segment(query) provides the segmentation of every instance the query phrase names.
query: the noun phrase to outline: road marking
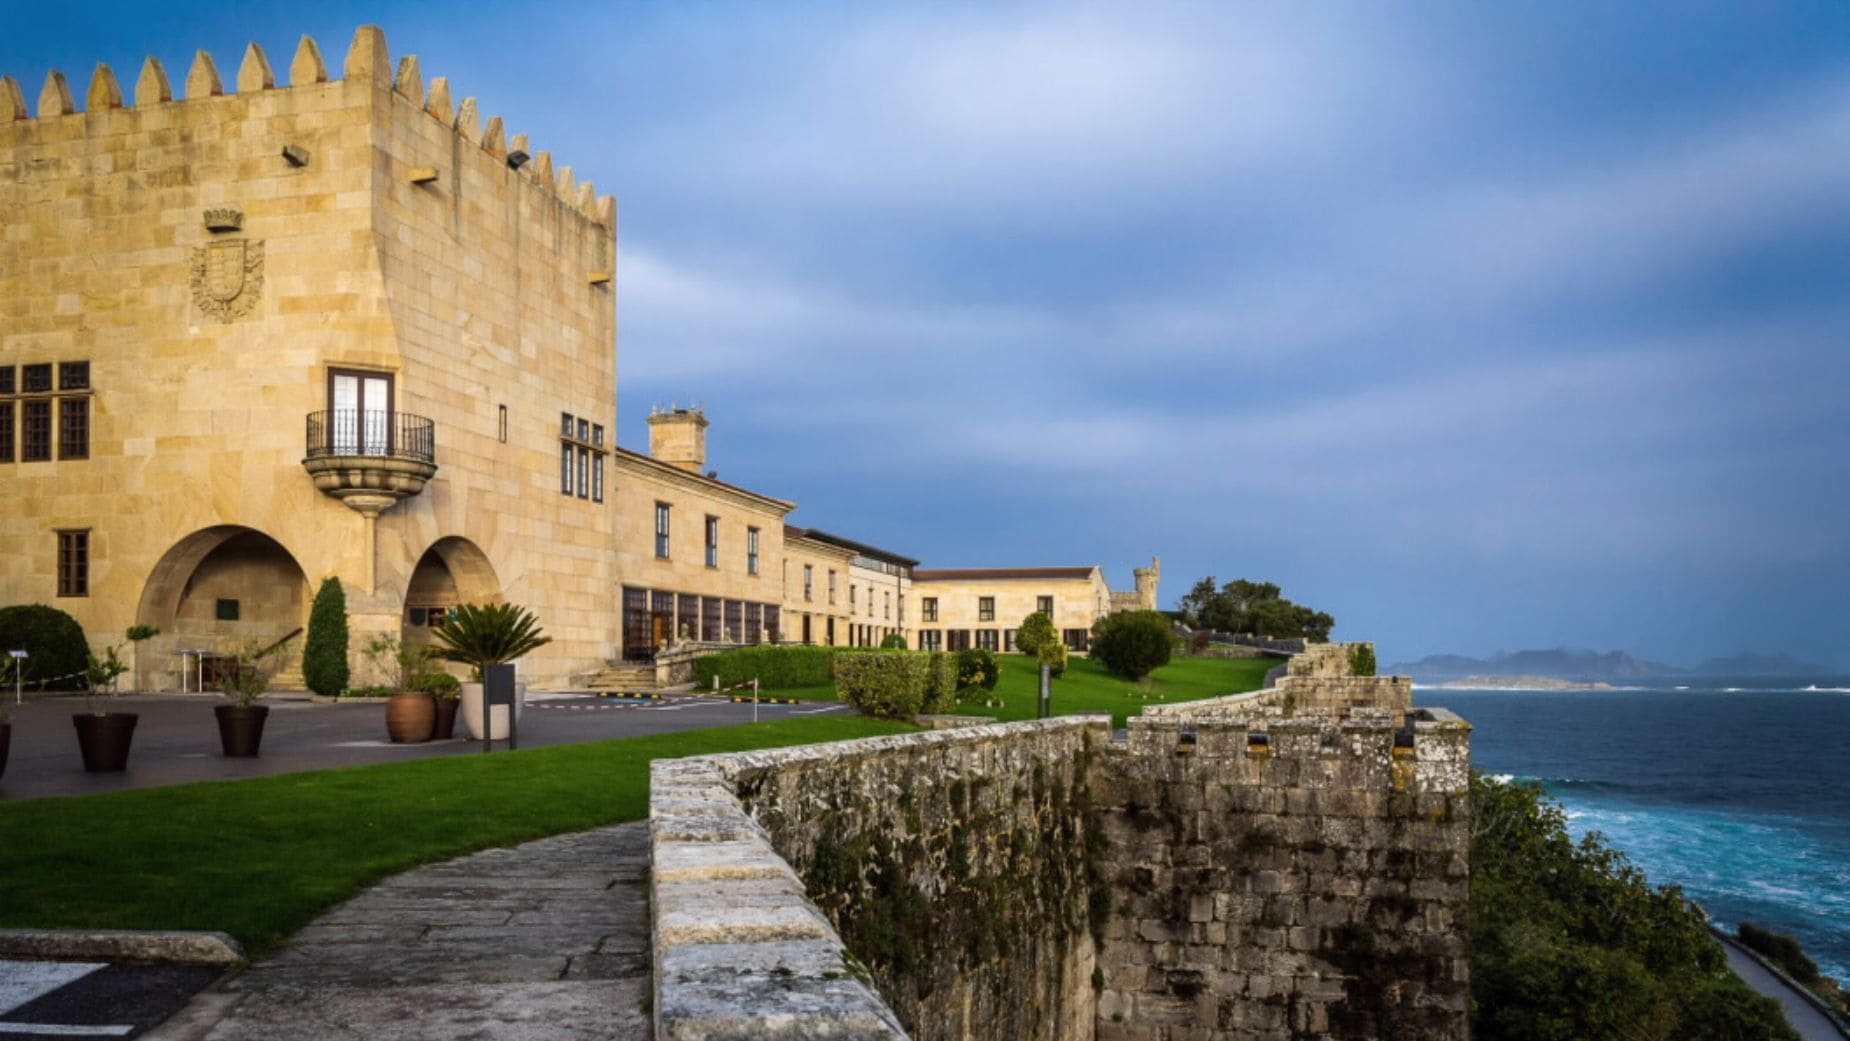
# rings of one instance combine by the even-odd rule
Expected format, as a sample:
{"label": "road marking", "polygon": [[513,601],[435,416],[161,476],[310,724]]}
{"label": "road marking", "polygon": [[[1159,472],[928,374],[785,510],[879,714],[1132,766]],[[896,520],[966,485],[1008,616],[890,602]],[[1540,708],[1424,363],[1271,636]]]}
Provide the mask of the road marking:
{"label": "road marking", "polygon": [[839,705],[833,705],[824,708],[798,711],[794,711],[790,714],[799,715],[806,715],[842,711],[846,707]]}
{"label": "road marking", "polygon": [[28,1034],[81,1037],[125,1037],[135,1029],[132,1025],[78,1026],[0,1021],[0,1034]]}
{"label": "road marking", "polygon": [[40,997],[105,967],[107,963],[71,963],[0,961],[0,1017]]}

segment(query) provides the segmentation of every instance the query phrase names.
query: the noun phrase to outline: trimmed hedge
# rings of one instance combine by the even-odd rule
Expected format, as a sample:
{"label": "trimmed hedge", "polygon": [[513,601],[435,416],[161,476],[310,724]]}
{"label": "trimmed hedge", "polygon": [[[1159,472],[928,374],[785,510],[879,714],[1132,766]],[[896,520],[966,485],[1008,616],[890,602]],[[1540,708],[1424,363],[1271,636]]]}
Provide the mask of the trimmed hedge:
{"label": "trimmed hedge", "polygon": [[924,652],[927,662],[927,674],[924,713],[945,713],[954,711],[957,705],[958,675],[958,664],[956,655],[943,652]]}
{"label": "trimmed hedge", "polygon": [[852,654],[839,656],[834,663],[837,688],[844,702],[871,716],[895,719],[909,719],[919,714],[925,707],[927,686],[930,680],[930,661],[927,655],[894,652],[883,654]]}
{"label": "trimmed hedge", "polygon": [[693,662],[695,686],[699,688],[712,687],[716,676],[720,686],[732,686],[758,678],[761,689],[771,690],[826,686],[832,681],[831,662],[839,648],[811,646],[756,646],[735,648],[698,658]]}
{"label": "trimmed hedge", "polygon": [[1000,668],[993,653],[978,647],[957,652],[958,684],[959,689],[979,688],[993,692],[1000,678]]}
{"label": "trimmed hedge", "polygon": [[48,605],[32,604],[0,608],[0,652],[25,649],[29,656],[23,664],[24,687],[33,690],[84,690],[89,651],[86,637],[78,622],[69,614]]}

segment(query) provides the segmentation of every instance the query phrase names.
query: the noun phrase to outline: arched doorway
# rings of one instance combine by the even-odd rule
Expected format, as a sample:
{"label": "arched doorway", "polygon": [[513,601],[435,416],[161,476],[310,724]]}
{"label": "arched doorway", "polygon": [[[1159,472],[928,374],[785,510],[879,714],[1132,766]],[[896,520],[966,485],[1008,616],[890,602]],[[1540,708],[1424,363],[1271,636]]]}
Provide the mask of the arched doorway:
{"label": "arched doorway", "polygon": [[180,540],[164,554],[150,574],[137,609],[136,622],[157,627],[161,635],[141,646],[135,666],[139,686],[180,687],[180,649],[224,653],[253,640],[266,646],[286,640],[285,652],[278,660],[278,678],[287,681],[296,671],[310,596],[308,578],[291,553],[270,536],[249,527],[224,525],[200,530]]}
{"label": "arched doorway", "polygon": [[499,581],[486,555],[472,542],[457,535],[437,540],[420,558],[407,585],[405,601],[404,638],[406,642],[424,642],[428,637],[430,627],[440,623],[448,609],[462,603],[480,603],[499,600],[502,594]]}

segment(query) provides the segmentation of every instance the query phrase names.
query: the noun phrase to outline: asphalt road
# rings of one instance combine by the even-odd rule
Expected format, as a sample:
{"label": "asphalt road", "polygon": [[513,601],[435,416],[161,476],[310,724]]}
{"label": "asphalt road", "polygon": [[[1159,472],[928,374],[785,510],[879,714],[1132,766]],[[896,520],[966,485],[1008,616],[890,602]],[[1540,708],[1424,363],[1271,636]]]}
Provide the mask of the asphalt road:
{"label": "asphalt road", "polygon": [[[213,780],[226,780],[445,755],[483,754],[481,743],[464,740],[398,745],[386,741],[383,701],[323,704],[286,696],[263,699],[270,709],[259,758],[237,759],[222,756],[212,705],[225,703],[217,696],[164,694],[110,698],[109,710],[139,713],[127,770],[116,775],[83,772],[71,716],[86,710],[83,698],[29,699],[23,706],[9,707],[13,727],[10,754],[0,782],[0,800],[76,795]],[[520,718],[518,736],[522,749],[750,723],[754,706],[712,697],[669,695],[666,701],[622,701],[586,695],[533,694]],[[846,711],[834,702],[760,706],[761,720]]]}
{"label": "asphalt road", "polygon": [[215,967],[54,962],[0,961],[0,1036],[9,1039],[132,1038],[164,1021],[185,1005],[193,994],[223,973]]}

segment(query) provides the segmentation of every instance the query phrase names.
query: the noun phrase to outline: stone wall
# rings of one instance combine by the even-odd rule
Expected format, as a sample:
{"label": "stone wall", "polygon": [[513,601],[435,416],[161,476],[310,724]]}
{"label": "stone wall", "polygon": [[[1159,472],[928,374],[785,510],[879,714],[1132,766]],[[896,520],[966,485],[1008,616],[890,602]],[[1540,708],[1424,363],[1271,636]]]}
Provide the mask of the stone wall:
{"label": "stone wall", "polygon": [[1072,717],[655,764],[657,1038],[796,1036],[1201,1041],[1302,1038],[1465,1038],[1468,995],[1469,726],[1443,710],[1408,708],[1404,681],[1340,675],[1323,660],[1277,689],[1149,710],[1114,741],[1103,718]]}
{"label": "stone wall", "polygon": [[1401,713],[1359,710],[1348,717],[1280,717],[1245,697],[1243,714],[1205,711],[1131,720],[1128,746],[1110,749],[1096,764],[1095,823],[1103,831],[1102,870],[1117,902],[1101,945],[1100,1041],[1313,1037],[1462,1037],[1469,994],[1464,928],[1468,883],[1468,727],[1445,714],[1404,724]]}

